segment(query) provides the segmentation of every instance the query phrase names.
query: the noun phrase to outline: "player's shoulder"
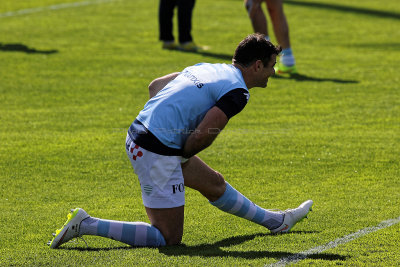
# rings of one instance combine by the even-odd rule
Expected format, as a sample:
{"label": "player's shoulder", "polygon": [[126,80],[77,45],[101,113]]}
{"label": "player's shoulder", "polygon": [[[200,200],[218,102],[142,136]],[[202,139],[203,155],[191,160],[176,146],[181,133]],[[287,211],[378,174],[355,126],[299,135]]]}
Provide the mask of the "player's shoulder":
{"label": "player's shoulder", "polygon": [[197,67],[214,68],[223,68],[230,69],[232,65],[233,64],[219,63],[211,63],[201,62],[203,63],[198,63],[192,66],[193,67]]}

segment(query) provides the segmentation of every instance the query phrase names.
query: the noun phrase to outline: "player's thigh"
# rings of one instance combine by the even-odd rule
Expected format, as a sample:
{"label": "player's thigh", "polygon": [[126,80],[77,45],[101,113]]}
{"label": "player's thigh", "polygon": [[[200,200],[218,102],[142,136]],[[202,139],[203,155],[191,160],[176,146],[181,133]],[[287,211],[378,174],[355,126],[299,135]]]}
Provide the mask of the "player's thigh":
{"label": "player's thigh", "polygon": [[179,244],[182,240],[184,220],[184,206],[173,208],[158,209],[150,208],[146,207],[146,211],[149,219],[152,225],[159,229],[163,236],[166,241],[167,245],[172,245]]}
{"label": "player's thigh", "polygon": [[154,153],[143,148],[138,145],[127,134],[126,145],[126,152],[137,175],[141,185],[143,203],[146,208],[147,213],[152,225],[158,228],[163,235],[168,245],[180,243],[183,231],[184,205],[184,180],[181,168],[181,157],[177,156],[165,156]]}
{"label": "player's thigh", "polygon": [[225,191],[226,186],[225,181],[222,175],[210,167],[198,157],[194,156],[182,165],[182,171],[184,179],[185,185],[189,187],[198,191],[211,201],[214,201],[220,197]]}
{"label": "player's thigh", "polygon": [[157,209],[172,208],[183,206],[185,203],[184,180],[181,168],[181,156],[166,156],[154,153],[143,148],[136,144],[128,134],[126,141],[126,151],[136,174],[140,182],[143,203],[145,207]]}

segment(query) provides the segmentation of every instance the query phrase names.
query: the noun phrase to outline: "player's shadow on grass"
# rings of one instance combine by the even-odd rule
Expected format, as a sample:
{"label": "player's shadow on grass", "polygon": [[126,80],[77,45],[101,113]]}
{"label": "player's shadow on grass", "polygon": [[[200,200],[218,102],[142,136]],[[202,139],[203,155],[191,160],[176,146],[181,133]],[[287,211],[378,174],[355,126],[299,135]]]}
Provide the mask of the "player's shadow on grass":
{"label": "player's shadow on grass", "polygon": [[111,247],[103,247],[99,248],[93,247],[60,247],[56,249],[60,250],[64,250],[79,251],[95,251],[95,252],[99,251],[103,251],[122,250],[127,250],[134,249],[134,248],[130,246],[124,245],[125,246]]}
{"label": "player's shadow on grass", "polygon": [[[228,248],[235,245],[238,245],[245,242],[250,241],[257,237],[268,235],[264,233],[260,233],[258,234],[248,235],[231,237],[217,242],[213,244],[204,244],[193,246],[180,245],[176,246],[163,247],[159,248],[160,253],[162,253],[168,256],[189,256],[212,257],[230,257],[247,259],[270,258],[279,259],[297,255],[299,254],[281,251],[231,251],[224,250],[221,248]],[[320,254],[310,255],[306,257],[309,258],[324,260],[346,260],[346,256],[334,254],[318,253]],[[309,232],[293,231],[292,234],[311,233]]]}
{"label": "player's shadow on grass", "polygon": [[283,76],[281,75],[274,75],[273,78],[282,79],[289,79],[299,81],[305,81],[324,82],[331,82],[347,84],[348,83],[359,83],[359,81],[353,80],[346,80],[334,78],[321,78],[313,77],[302,74],[291,74],[290,76],[288,75]]}
{"label": "player's shadow on grass", "polygon": [[400,43],[398,42],[385,42],[384,44],[380,43],[373,43],[369,42],[371,43],[357,43],[349,45],[346,44],[345,47],[368,49],[379,50],[389,51],[390,50],[395,51],[399,51],[400,49]]}
{"label": "player's shadow on grass", "polygon": [[16,43],[6,44],[0,43],[0,51],[9,52],[23,52],[29,54],[51,54],[58,53],[58,50],[40,50],[33,48],[31,48],[23,44]]}
{"label": "player's shadow on grass", "polygon": [[396,13],[396,12],[376,10],[351,6],[342,5],[327,3],[321,3],[315,2],[292,0],[286,0],[285,3],[286,4],[292,5],[303,6],[314,8],[334,10],[338,11],[354,13],[357,14],[373,16],[383,18],[400,19],[400,13]]}
{"label": "player's shadow on grass", "polygon": [[[273,234],[258,233],[258,234],[238,236],[227,238],[212,244],[202,244],[194,246],[181,245],[162,247],[158,248],[159,252],[168,256],[183,256],[218,257],[228,257],[248,259],[270,258],[279,259],[293,256],[294,257],[303,259],[307,258],[333,261],[337,260],[344,261],[349,257],[335,254],[317,253],[319,254],[305,255],[281,251],[231,251],[223,250],[223,248],[227,248],[244,243],[245,242],[250,241],[257,237],[272,236]],[[61,247],[57,249],[62,250],[87,251],[92,251],[96,252],[100,251],[125,250],[135,249],[136,248],[125,245],[119,246],[95,248],[91,247]],[[302,234],[315,233],[315,231],[292,231],[291,234]]]}

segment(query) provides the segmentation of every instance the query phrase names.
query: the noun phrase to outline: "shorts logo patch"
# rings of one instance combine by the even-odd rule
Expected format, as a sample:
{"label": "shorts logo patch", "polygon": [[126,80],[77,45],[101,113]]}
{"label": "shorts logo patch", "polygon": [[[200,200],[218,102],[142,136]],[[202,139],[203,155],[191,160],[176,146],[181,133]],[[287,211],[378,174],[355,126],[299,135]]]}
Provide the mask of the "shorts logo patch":
{"label": "shorts logo patch", "polygon": [[141,157],[143,156],[143,152],[138,150],[140,149],[138,148],[140,148],[138,145],[134,145],[136,146],[130,148],[130,153],[133,154],[134,150],[136,149],[139,151],[135,154],[137,155],[133,155],[132,154],[132,159],[136,161],[137,157]]}
{"label": "shorts logo patch", "polygon": [[152,191],[153,187],[150,185],[144,185],[143,188],[144,192],[148,195],[150,195]]}
{"label": "shorts logo patch", "polygon": [[184,185],[185,184],[182,183],[178,184],[172,185],[173,194],[177,193],[178,192],[184,192]]}

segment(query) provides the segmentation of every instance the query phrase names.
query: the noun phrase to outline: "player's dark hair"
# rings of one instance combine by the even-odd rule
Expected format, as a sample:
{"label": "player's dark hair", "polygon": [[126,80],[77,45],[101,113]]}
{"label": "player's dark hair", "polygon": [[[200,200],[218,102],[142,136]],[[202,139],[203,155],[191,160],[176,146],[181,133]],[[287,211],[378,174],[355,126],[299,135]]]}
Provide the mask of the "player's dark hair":
{"label": "player's dark hair", "polygon": [[261,60],[265,66],[269,63],[272,54],[278,55],[282,50],[280,46],[274,46],[271,42],[266,40],[264,35],[257,33],[248,36],[243,40],[239,44],[237,47],[233,57],[233,63],[235,63],[247,67],[254,63],[256,60]]}

